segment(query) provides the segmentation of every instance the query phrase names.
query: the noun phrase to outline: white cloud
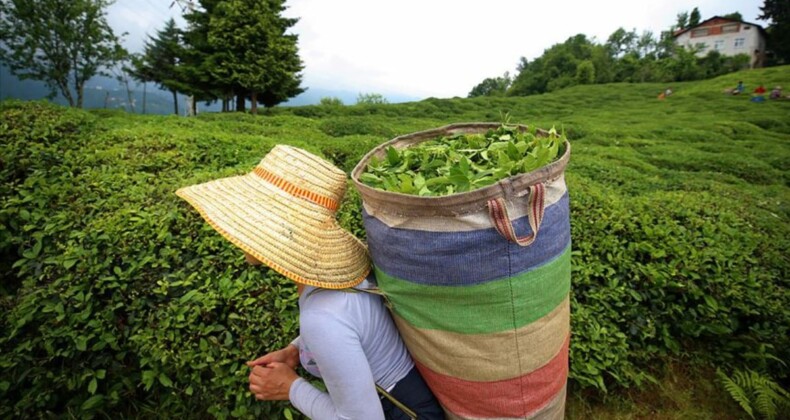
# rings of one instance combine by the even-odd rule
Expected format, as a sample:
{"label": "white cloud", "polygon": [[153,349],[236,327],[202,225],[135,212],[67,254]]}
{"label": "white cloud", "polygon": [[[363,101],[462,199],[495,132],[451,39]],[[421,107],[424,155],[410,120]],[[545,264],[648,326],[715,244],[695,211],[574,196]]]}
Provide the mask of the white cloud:
{"label": "white cloud", "polygon": [[154,36],[158,30],[164,27],[166,21],[172,17],[183,25],[183,20],[180,16],[180,9],[176,6],[170,9],[171,0],[118,0],[108,8],[107,14],[108,22],[117,35],[127,32],[123,40],[125,47],[132,52],[141,51],[148,34]]}

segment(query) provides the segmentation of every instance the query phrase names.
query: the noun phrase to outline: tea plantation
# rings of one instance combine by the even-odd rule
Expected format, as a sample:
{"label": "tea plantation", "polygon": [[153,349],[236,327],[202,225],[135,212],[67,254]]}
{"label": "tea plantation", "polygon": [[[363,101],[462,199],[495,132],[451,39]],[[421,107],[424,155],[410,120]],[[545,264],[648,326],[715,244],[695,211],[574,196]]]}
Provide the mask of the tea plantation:
{"label": "tea plantation", "polygon": [[[702,82],[671,84],[674,94],[663,101],[656,98],[666,84],[618,84],[575,87],[549,94],[520,98],[432,99],[406,104],[277,108],[263,115],[204,114],[194,118],[132,115],[114,111],[79,111],[39,102],[4,102],[0,112],[0,417],[240,417],[277,418],[296,415],[285,403],[256,403],[247,390],[245,361],[286,344],[297,334],[295,286],[268,270],[247,265],[242,254],[213,231],[174,191],[182,186],[249,171],[276,143],[290,144],[321,154],[348,171],[374,146],[398,135],[456,122],[501,121],[507,113],[514,122],[565,131],[573,146],[566,178],[570,192],[573,247],[571,377],[573,395],[595,398],[648,386],[669,363],[696,364],[728,375],[749,369],[787,389],[790,364],[790,100],[751,103],[749,95],[731,96],[721,92],[742,79],[750,92],[759,84],[790,86],[790,66],[737,73]],[[357,194],[351,189],[338,217],[344,226],[364,239]],[[718,384],[723,399],[729,394]]]}

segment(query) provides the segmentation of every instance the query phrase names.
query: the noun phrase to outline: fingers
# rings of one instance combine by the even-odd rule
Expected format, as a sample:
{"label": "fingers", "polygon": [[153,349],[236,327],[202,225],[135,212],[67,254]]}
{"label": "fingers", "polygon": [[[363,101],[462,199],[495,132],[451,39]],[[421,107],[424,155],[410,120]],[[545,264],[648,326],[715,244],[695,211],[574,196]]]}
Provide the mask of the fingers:
{"label": "fingers", "polygon": [[256,359],[255,360],[246,362],[247,366],[251,367],[258,366],[262,366],[266,365],[271,362],[274,361],[274,353],[269,353]]}
{"label": "fingers", "polygon": [[251,381],[253,381],[256,377],[260,380],[264,379],[267,375],[269,371],[269,369],[268,365],[266,366],[262,366],[258,365],[260,366],[254,366],[251,371],[249,376],[250,380]]}

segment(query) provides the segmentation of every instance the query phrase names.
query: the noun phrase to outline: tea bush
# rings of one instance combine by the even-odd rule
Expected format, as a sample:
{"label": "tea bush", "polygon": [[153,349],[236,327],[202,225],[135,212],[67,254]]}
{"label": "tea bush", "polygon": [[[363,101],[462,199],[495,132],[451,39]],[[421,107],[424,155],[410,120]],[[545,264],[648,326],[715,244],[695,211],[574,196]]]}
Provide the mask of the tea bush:
{"label": "tea bush", "polygon": [[[72,413],[78,416],[119,412],[142,417],[146,412],[190,416],[199,411],[216,416],[273,416],[285,406],[255,404],[244,390],[248,373],[242,362],[286,343],[298,333],[295,318],[295,288],[272,272],[245,266],[243,257],[173,195],[174,187],[211,178],[219,166],[225,168],[239,163],[237,147],[223,147],[213,137],[181,139],[91,128],[90,114],[37,103],[5,105],[2,114],[3,199],[0,214],[4,230],[3,255],[13,263],[12,277],[20,283],[14,288],[4,279],[0,368],[0,417]],[[259,158],[272,143],[257,144]],[[246,157],[244,168],[255,164]],[[19,155],[26,149],[31,159]]]}
{"label": "tea bush", "polygon": [[[523,98],[432,99],[408,104],[274,109],[261,116],[239,114],[202,114],[195,118],[130,115],[115,111],[75,111],[38,102],[3,102],[0,109],[0,417],[282,417],[288,404],[255,402],[247,390],[245,361],[285,344],[297,334],[295,288],[275,273],[245,264],[242,254],[213,231],[174,191],[182,186],[249,171],[277,143],[307,148],[350,171],[365,153],[390,137],[456,122],[498,121],[508,112],[514,122],[567,131],[573,145],[568,171],[573,245],[571,379],[575,386],[603,391],[634,386],[649,380],[665,359],[679,356],[724,369],[752,369],[786,385],[790,371],[790,258],[790,188],[787,181],[790,144],[785,122],[790,102],[749,103],[748,97],[721,96],[719,85],[731,85],[729,77],[772,85],[790,77],[790,67],[750,71],[709,81],[674,85],[675,94],[666,101],[655,101],[662,84],[579,86],[549,94]],[[344,227],[364,239],[359,196],[351,187],[337,217]]]}

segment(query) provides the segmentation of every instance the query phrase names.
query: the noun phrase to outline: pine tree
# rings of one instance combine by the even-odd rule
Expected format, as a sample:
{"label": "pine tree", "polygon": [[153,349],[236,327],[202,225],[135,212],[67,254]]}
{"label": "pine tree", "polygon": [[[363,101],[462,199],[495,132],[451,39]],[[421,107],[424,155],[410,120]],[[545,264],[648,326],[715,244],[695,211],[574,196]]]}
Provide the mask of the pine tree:
{"label": "pine tree", "polygon": [[219,3],[210,17],[208,36],[208,44],[215,50],[216,66],[212,67],[212,75],[222,84],[232,86],[251,97],[251,113],[257,113],[257,105],[259,101],[269,108],[303,91],[299,86],[301,82],[298,72],[303,69],[298,54],[296,35],[288,35],[284,32],[298,20],[280,16],[285,8],[282,0],[226,0]]}
{"label": "pine tree", "polygon": [[193,108],[197,100],[213,101],[219,98],[224,98],[229,94],[234,93],[233,86],[225,85],[215,76],[216,68],[223,65],[220,57],[222,53],[211,45],[208,40],[209,29],[212,17],[222,0],[200,0],[199,7],[193,7],[183,16],[187,23],[187,27],[182,33],[182,38],[184,45],[183,57],[178,68],[178,78],[183,84],[183,92],[190,94],[196,99],[193,103]]}
{"label": "pine tree", "polygon": [[178,91],[184,89],[184,84],[179,78],[178,68],[185,52],[181,43],[181,31],[176,25],[175,20],[171,18],[166,23],[164,28],[158,31],[156,37],[150,36],[145,43],[143,55],[133,58],[134,69],[133,74],[136,79],[143,82],[155,82],[163,89],[168,90],[172,93],[174,104],[174,113],[178,115],[178,104],[177,95]]}
{"label": "pine tree", "polygon": [[701,16],[700,12],[697,7],[694,7],[694,8],[691,12],[688,19],[688,27],[694,27],[700,24]]}

